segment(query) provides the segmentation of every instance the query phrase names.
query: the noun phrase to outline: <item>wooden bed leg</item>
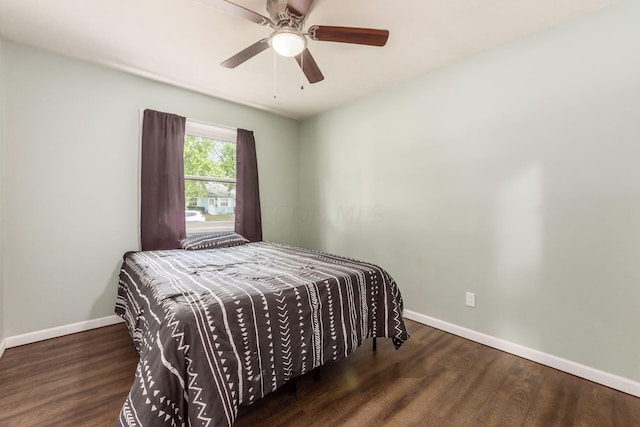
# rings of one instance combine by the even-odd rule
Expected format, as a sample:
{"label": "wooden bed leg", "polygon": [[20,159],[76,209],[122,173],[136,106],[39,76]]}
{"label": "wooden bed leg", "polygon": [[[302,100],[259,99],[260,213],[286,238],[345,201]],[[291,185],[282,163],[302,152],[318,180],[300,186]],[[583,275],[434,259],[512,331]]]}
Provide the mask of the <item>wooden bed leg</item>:
{"label": "wooden bed leg", "polygon": [[297,388],[297,378],[294,378],[290,380],[289,391],[289,395],[294,397],[296,396]]}
{"label": "wooden bed leg", "polygon": [[373,337],[373,352],[376,352],[377,348],[377,341],[376,337]]}
{"label": "wooden bed leg", "polygon": [[317,367],[314,371],[314,380],[315,382],[319,382],[320,378],[320,367]]}

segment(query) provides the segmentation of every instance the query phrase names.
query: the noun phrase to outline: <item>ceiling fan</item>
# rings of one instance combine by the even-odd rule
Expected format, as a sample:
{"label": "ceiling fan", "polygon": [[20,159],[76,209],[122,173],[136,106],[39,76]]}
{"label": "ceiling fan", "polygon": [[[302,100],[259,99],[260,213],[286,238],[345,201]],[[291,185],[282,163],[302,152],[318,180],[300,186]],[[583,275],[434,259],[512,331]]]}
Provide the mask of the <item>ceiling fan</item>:
{"label": "ceiling fan", "polygon": [[381,47],[385,45],[389,36],[389,31],[377,29],[313,25],[304,32],[304,27],[307,16],[314,0],[267,0],[267,8],[270,18],[226,0],[208,0],[207,3],[228,13],[264,26],[270,26],[274,30],[270,36],[255,43],[224,61],[220,64],[227,68],[234,68],[267,49],[271,47],[279,54],[286,57],[295,57],[302,70],[310,83],[316,83],[325,78],[307,47],[307,35],[311,40],[357,44]]}

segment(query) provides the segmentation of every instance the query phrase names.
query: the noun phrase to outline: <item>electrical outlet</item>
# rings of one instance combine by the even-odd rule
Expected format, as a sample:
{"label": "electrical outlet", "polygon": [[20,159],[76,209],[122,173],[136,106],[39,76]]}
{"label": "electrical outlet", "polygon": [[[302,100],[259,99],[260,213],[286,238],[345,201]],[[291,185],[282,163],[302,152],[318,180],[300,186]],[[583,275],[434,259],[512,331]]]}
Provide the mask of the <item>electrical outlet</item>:
{"label": "electrical outlet", "polygon": [[470,307],[475,308],[476,306],[476,297],[475,293],[470,292],[466,292],[466,305]]}

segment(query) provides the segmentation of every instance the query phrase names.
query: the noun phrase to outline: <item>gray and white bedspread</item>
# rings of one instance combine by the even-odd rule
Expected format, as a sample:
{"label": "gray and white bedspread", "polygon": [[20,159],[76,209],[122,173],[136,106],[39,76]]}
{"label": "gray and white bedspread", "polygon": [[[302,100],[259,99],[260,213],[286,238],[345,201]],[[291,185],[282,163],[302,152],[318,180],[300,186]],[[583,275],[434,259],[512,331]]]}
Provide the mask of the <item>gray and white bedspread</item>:
{"label": "gray and white bedspread", "polygon": [[344,358],[370,337],[389,337],[398,348],[408,337],[402,317],[403,303],[395,282],[385,271],[374,265],[336,256],[268,242],[258,242],[230,248],[193,251],[179,250],[138,252],[127,256],[121,270],[115,312],[124,318],[140,356],[133,385],[119,417],[119,425],[153,426],[232,426],[239,405],[248,404],[275,390],[289,380],[329,361]]}

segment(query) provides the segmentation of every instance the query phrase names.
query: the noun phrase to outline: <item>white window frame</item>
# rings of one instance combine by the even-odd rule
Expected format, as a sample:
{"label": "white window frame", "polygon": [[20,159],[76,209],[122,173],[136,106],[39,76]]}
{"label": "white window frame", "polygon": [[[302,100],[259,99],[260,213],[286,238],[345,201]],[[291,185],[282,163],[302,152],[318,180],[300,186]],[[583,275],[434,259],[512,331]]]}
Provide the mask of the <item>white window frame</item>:
{"label": "white window frame", "polygon": [[[216,125],[191,119],[186,119],[185,128],[185,137],[188,135],[236,144],[237,138],[237,129]],[[186,223],[186,231],[187,235],[205,232],[224,231],[234,231],[234,224],[228,224],[222,227],[218,225],[206,222],[207,226],[199,226],[194,230],[195,223]],[[231,183],[236,183],[236,179],[207,177],[193,176],[185,175],[184,179],[214,182]]]}

